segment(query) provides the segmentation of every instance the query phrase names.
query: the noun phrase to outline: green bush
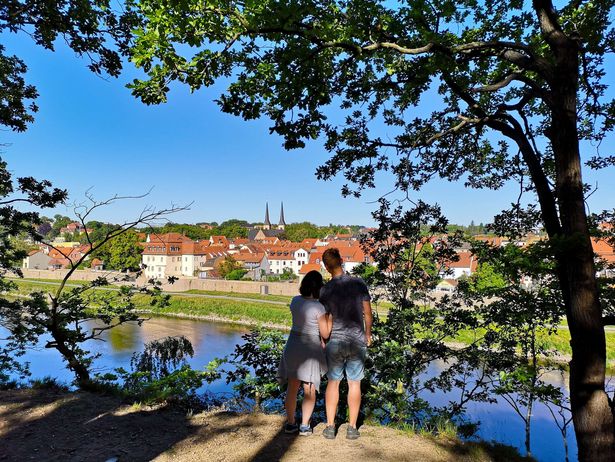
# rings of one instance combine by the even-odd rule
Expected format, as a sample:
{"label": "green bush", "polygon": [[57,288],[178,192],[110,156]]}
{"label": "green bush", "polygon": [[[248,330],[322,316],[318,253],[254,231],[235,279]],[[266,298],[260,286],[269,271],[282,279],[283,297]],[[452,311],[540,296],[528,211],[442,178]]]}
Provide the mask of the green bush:
{"label": "green bush", "polygon": [[243,269],[236,269],[231,271],[226,275],[225,279],[228,280],[241,280],[247,272],[247,270]]}

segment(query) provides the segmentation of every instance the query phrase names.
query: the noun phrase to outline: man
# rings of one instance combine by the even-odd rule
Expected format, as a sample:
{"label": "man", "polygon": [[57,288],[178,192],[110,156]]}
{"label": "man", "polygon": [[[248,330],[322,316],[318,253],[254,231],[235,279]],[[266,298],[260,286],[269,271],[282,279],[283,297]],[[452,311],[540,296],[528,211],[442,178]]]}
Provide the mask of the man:
{"label": "man", "polygon": [[357,422],[361,401],[361,381],[364,376],[364,365],[368,347],[371,343],[372,313],[368,289],[362,279],[346,274],[342,267],[343,261],[337,248],[330,248],[325,251],[322,258],[326,269],[333,278],[322,289],[319,297],[327,312],[331,314],[333,325],[329,341],[325,348],[328,367],[328,382],[325,399],[326,403],[327,426],[323,432],[324,438],[335,439],[335,419],[339,397],[339,386],[345,372],[348,383],[349,424],[346,437],[350,439],[357,439],[360,435],[357,429]]}

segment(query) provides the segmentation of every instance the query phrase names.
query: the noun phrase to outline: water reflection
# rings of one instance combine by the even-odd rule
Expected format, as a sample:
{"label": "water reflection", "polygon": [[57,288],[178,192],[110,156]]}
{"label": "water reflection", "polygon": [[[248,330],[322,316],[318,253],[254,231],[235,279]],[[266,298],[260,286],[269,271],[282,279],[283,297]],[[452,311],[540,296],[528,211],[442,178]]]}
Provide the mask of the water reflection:
{"label": "water reflection", "polygon": [[[85,349],[98,356],[93,365],[93,371],[97,373],[113,372],[118,366],[128,370],[133,353],[142,351],[145,343],[165,337],[183,335],[191,341],[196,355],[187,362],[195,369],[201,369],[210,361],[217,357],[225,356],[232,352],[235,345],[242,342],[241,335],[249,331],[244,327],[219,323],[210,323],[196,320],[162,317],[153,317],[140,326],[136,323],[127,323],[103,333],[102,340],[93,340],[85,343]],[[30,362],[32,377],[39,378],[49,376],[57,378],[60,382],[71,383],[73,376],[56,350],[43,348],[49,336],[40,336],[37,347],[30,350],[22,360]],[[228,386],[221,380],[204,387],[203,391],[216,393],[229,391]]]}
{"label": "water reflection", "polygon": [[136,351],[139,347],[137,340],[137,338],[139,326],[133,323],[130,323],[108,331],[107,340],[114,351],[119,351],[117,352],[125,351],[132,352]]}

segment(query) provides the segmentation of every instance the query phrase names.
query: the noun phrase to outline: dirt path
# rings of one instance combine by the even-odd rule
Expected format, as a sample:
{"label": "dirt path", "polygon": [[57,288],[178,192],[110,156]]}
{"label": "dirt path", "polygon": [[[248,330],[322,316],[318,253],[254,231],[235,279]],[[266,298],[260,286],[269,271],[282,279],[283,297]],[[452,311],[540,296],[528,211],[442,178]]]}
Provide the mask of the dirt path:
{"label": "dirt path", "polygon": [[321,437],[322,424],[316,427],[314,435],[309,437],[288,436],[281,432],[283,417],[260,414],[236,414],[218,411],[198,414],[191,416],[177,409],[147,408],[123,405],[118,398],[81,393],[71,393],[43,390],[0,391],[0,461],[101,461],[136,462],[153,460],[163,462],[222,461],[353,461],[464,461],[521,460],[506,448],[460,442],[451,439],[410,436],[389,428],[362,426],[360,440],[350,441],[345,439],[345,426],[341,426],[339,436],[332,442]]}

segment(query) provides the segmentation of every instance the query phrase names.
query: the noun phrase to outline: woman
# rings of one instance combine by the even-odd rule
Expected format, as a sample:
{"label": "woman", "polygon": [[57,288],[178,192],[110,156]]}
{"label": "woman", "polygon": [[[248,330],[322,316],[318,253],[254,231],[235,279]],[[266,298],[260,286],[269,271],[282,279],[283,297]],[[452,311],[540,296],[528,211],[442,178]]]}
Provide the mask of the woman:
{"label": "woman", "polygon": [[[322,275],[317,271],[310,271],[302,280],[299,291],[301,295],[293,298],[290,305],[292,316],[292,327],[279,365],[278,376],[281,383],[288,382],[285,406],[287,421],[285,428],[285,433],[297,433],[306,436],[311,434],[310,419],[315,405],[316,393],[320,386],[321,375],[327,372],[326,360],[323,346],[331,331],[331,323],[323,305],[318,300],[320,290],[324,285]],[[295,420],[298,389],[303,385],[304,396],[302,406],[302,421],[299,427]]]}

